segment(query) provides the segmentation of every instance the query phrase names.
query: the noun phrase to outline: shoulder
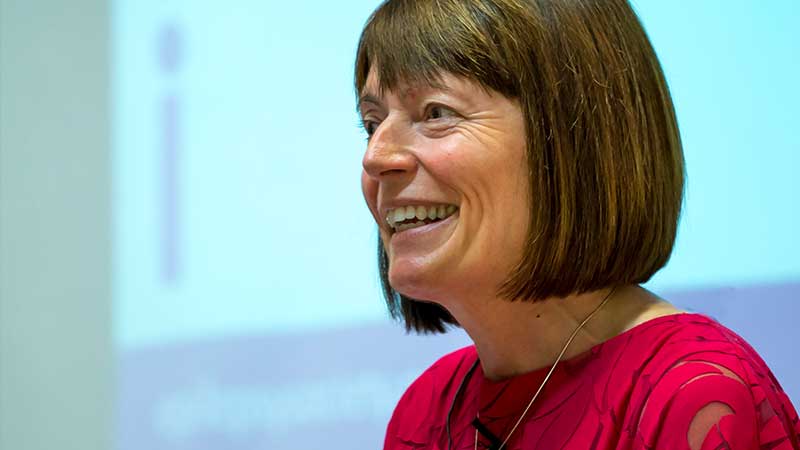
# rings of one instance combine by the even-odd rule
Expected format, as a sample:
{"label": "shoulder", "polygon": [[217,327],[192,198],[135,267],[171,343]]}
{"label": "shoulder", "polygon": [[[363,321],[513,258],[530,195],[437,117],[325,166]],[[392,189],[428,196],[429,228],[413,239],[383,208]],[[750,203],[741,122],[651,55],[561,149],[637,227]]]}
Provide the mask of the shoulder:
{"label": "shoulder", "polygon": [[650,336],[644,340],[649,347],[647,357],[636,376],[638,380],[633,391],[631,406],[635,417],[637,440],[646,448],[697,449],[716,448],[724,443],[732,448],[759,448],[762,442],[785,442],[788,448],[797,448],[796,413],[767,366],[751,346],[737,334],[710,318],[696,314],[684,314],[662,320],[641,332]]}
{"label": "shoulder", "polygon": [[468,346],[448,354],[436,361],[428,368],[410,385],[402,396],[397,405],[387,428],[386,439],[386,445],[396,440],[409,441],[416,441],[420,444],[424,444],[426,440],[423,435],[428,431],[443,424],[450,404],[459,386],[459,382],[467,373],[477,359],[477,354],[474,346]]}
{"label": "shoulder", "polygon": [[453,381],[464,377],[478,357],[474,346],[468,346],[448,354],[436,361],[417,378],[407,389],[397,404],[392,421],[399,420],[406,410],[412,409],[415,416],[420,416],[418,408],[430,410],[451,399],[458,387],[458,383]]}

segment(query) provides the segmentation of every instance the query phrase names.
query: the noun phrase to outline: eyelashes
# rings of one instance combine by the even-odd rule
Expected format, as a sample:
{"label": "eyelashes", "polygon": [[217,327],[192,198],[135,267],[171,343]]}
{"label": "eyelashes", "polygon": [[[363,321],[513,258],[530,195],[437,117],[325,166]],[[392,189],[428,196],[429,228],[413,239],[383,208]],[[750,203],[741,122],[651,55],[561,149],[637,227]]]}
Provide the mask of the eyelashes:
{"label": "eyelashes", "polygon": [[357,125],[366,135],[366,140],[369,141],[372,135],[373,135],[379,124],[375,121],[369,120],[360,120]]}
{"label": "eyelashes", "polygon": [[[430,122],[434,124],[440,123],[444,124],[453,119],[460,119],[463,117],[452,108],[440,103],[430,103],[425,106],[421,115],[421,121],[426,122]],[[372,136],[377,130],[381,123],[380,121],[369,118],[364,118],[357,124],[367,135],[366,140],[369,141]]]}
{"label": "eyelashes", "polygon": [[444,105],[436,103],[432,103],[426,107],[425,112],[425,120],[436,120],[445,119],[451,117],[457,117],[458,115],[453,109]]}

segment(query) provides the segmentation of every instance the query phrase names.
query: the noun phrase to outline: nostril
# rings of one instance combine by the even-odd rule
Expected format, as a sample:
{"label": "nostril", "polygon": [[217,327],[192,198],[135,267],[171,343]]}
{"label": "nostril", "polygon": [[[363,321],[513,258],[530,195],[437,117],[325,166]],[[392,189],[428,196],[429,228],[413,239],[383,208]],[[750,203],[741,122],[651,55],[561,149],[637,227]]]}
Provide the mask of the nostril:
{"label": "nostril", "polygon": [[363,158],[362,164],[366,172],[373,178],[386,177],[399,177],[415,171],[416,159],[413,151],[406,147],[398,145],[377,144],[369,146]]}

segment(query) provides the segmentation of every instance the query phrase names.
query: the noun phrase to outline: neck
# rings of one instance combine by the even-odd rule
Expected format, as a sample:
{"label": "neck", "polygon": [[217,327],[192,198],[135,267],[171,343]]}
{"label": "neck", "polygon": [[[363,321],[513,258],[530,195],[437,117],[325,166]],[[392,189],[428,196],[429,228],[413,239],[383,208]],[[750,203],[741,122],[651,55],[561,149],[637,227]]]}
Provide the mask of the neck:
{"label": "neck", "polygon": [[[569,337],[587,316],[601,304],[612,289],[604,289],[593,292],[562,298],[551,298],[538,302],[510,301],[494,297],[474,297],[445,305],[454,317],[470,336],[475,344],[485,376],[493,380],[503,379],[552,365],[562,350]],[[578,332],[562,359],[574,357],[634,326],[647,318],[678,311],[639,286],[622,286],[617,288],[607,302]]]}

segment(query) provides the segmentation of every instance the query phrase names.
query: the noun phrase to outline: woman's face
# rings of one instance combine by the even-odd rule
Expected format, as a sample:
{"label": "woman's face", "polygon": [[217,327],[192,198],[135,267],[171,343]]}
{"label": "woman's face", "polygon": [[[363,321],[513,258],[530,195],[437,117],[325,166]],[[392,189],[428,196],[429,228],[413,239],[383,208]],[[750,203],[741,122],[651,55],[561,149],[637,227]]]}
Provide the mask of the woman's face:
{"label": "woman's face", "polygon": [[404,295],[423,300],[440,301],[490,290],[492,295],[521,257],[526,236],[530,205],[525,150],[526,141],[524,119],[517,102],[465,79],[448,74],[443,74],[441,87],[401,85],[394,90],[381,93],[374,69],[369,75],[358,106],[369,138],[363,161],[362,188],[366,201],[380,229],[380,235],[389,258],[389,280],[393,288]]}

